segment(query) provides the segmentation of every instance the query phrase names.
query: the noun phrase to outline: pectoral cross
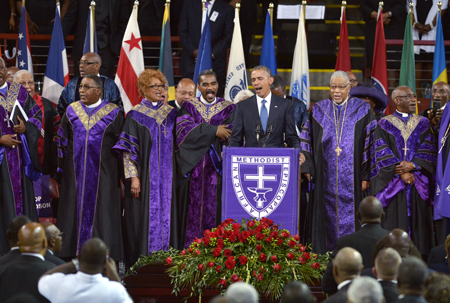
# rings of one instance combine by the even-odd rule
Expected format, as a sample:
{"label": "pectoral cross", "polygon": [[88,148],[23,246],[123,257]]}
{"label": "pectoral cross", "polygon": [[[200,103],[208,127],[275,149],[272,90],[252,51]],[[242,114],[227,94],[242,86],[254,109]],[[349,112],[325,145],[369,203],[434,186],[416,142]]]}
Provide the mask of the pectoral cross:
{"label": "pectoral cross", "polygon": [[10,121],[7,117],[6,119],[5,117],[4,122],[7,122],[9,128],[10,126]]}
{"label": "pectoral cross", "polygon": [[406,146],[405,144],[405,148],[402,149],[406,152],[404,154],[406,157],[407,153],[408,149],[409,150]]}
{"label": "pectoral cross", "polygon": [[343,150],[338,146],[337,147],[335,150],[335,151],[338,157],[339,155],[340,157],[340,152]]}
{"label": "pectoral cross", "polygon": [[165,137],[167,136],[167,132],[168,132],[166,129],[165,125],[163,125],[164,129],[162,132],[164,133]]}

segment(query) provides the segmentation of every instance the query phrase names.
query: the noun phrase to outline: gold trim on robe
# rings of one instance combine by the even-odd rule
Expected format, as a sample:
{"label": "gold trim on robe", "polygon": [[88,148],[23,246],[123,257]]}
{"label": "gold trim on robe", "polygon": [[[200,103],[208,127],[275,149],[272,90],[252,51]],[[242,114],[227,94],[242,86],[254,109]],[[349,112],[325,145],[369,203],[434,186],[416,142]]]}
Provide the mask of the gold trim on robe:
{"label": "gold trim on robe", "polygon": [[84,126],[86,130],[90,130],[93,126],[112,111],[117,108],[119,107],[113,103],[109,103],[104,106],[93,115],[89,117],[88,113],[86,111],[82,105],[81,100],[70,105],[73,109],[77,115]]}

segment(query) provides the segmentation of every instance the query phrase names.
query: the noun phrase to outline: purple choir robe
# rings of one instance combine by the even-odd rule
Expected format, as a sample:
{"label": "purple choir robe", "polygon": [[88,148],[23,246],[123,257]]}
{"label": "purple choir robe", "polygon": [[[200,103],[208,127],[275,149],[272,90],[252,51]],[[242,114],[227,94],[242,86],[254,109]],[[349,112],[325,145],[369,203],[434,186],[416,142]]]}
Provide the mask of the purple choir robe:
{"label": "purple choir robe", "polygon": [[60,255],[65,257],[78,255],[84,242],[93,237],[100,237],[109,248],[111,257],[117,260],[121,260],[123,256],[123,251],[121,225],[121,209],[120,158],[111,150],[120,134],[124,118],[124,114],[117,105],[102,100],[101,104],[89,113],[88,108],[80,101],[74,102],[68,106],[65,114],[61,120],[57,135],[58,153],[58,171],[62,175],[60,196],[57,217],[57,225],[65,236]]}
{"label": "purple choir robe", "polygon": [[[141,255],[147,255],[151,252],[169,248],[171,206],[172,194],[174,138],[174,129],[177,113],[176,109],[159,101],[155,109],[150,101],[144,99],[128,112],[123,129],[114,149],[123,159],[125,174],[125,233],[124,242],[127,267],[132,266]],[[141,192],[137,200],[131,193],[131,177],[138,177],[140,181]]]}
{"label": "purple choir robe", "polygon": [[[371,135],[375,130],[377,122],[367,102],[354,97],[349,97],[346,103],[342,105],[339,113],[331,99],[322,100],[315,104],[309,114],[309,118],[303,127],[300,137],[301,147],[307,161],[302,166],[302,172],[311,174],[314,188],[311,200],[308,206],[306,217],[304,238],[306,242],[311,242],[316,253],[324,253],[333,249],[338,238],[354,232],[360,228],[356,215],[359,204],[363,197],[361,186],[363,180],[369,181],[369,173],[370,165],[367,152],[370,141]],[[339,157],[335,150],[338,146],[336,132],[341,139],[339,146],[341,150]],[[343,127],[338,127],[335,117],[337,121],[343,121]]]}
{"label": "purple choir robe", "polygon": [[[431,132],[429,120],[422,116],[411,114],[406,118],[406,122],[401,118],[401,114],[395,113],[381,119],[375,133],[375,143],[372,147],[373,158],[372,163],[370,192],[382,202],[385,214],[382,224],[383,228],[390,230],[400,228],[409,233],[412,240],[422,254],[427,255],[434,244],[432,212],[431,202],[433,197],[430,193],[430,179],[435,174],[436,164],[436,144],[435,137]],[[395,173],[395,167],[403,161],[413,162],[422,169],[410,171],[416,180],[413,184],[406,184],[401,177]]]}
{"label": "purple choir robe", "polygon": [[0,136],[16,134],[13,129],[13,124],[9,119],[16,99],[24,110],[29,120],[24,122],[27,128],[25,134],[17,134],[16,140],[23,142],[14,148],[7,147],[0,144],[0,256],[9,250],[9,244],[6,236],[6,232],[12,219],[17,216],[24,215],[35,221],[38,219],[35,201],[33,185],[32,181],[38,180],[42,174],[37,151],[37,142],[41,133],[42,112],[40,108],[24,87],[18,84],[7,83],[8,91],[6,96],[0,93]]}
{"label": "purple choir robe", "polygon": [[221,158],[222,146],[226,143],[216,136],[218,125],[225,124],[231,127],[234,117],[235,104],[218,97],[213,105],[206,105],[201,102],[199,97],[185,102],[178,115],[176,129],[176,159],[178,168],[176,214],[172,216],[178,219],[179,224],[177,234],[171,237],[175,247],[181,249],[190,245],[194,238],[203,237],[204,230],[214,228],[220,223],[221,211]]}

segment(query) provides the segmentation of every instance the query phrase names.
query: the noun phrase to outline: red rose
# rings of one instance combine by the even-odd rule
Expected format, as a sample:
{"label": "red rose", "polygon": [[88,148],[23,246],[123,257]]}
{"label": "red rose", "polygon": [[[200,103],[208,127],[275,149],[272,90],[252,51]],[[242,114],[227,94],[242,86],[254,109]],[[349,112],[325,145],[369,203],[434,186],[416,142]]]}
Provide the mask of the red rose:
{"label": "red rose", "polygon": [[257,275],[257,281],[260,282],[264,279],[264,276],[262,274],[258,274],[260,275]]}
{"label": "red rose", "polygon": [[224,221],[226,224],[230,224],[234,222],[234,219],[229,218]]}
{"label": "red rose", "polygon": [[251,228],[252,227],[254,227],[255,223],[255,222],[256,221],[252,220],[248,222],[247,225],[247,226]]}
{"label": "red rose", "polygon": [[217,237],[217,233],[215,232],[213,232],[208,235],[210,238],[216,238]]}
{"label": "red rose", "polygon": [[294,254],[293,253],[289,253],[288,252],[287,257],[289,260],[293,260],[294,258]]}
{"label": "red rose", "polygon": [[225,263],[225,264],[228,269],[232,269],[234,268],[236,263],[233,259],[229,258]]}
{"label": "red rose", "polygon": [[210,237],[206,236],[207,237],[203,237],[203,239],[202,239],[206,247],[210,242]]}
{"label": "red rose", "polygon": [[193,251],[192,248],[189,248],[188,251],[190,253],[194,252]]}
{"label": "red rose", "polygon": [[243,231],[241,235],[243,236],[241,237],[245,239],[245,240],[249,238],[250,236],[250,232],[246,231]]}
{"label": "red rose", "polygon": [[229,249],[225,249],[224,252],[224,256],[228,257],[232,256],[232,251]]}
{"label": "red rose", "polygon": [[303,252],[306,250],[306,247],[300,244],[300,251]]}
{"label": "red rose", "polygon": [[237,282],[239,280],[239,276],[237,274],[233,274],[232,276],[231,274],[230,280],[233,282]]}
{"label": "red rose", "polygon": [[256,239],[261,240],[263,240],[265,238],[265,234],[261,233],[257,233],[259,234],[256,234]]}
{"label": "red rose", "polygon": [[204,236],[206,236],[210,234],[212,232],[208,229],[204,231]]}
{"label": "red rose", "polygon": [[278,261],[278,259],[276,255],[272,255],[271,260],[275,263],[279,262]]}
{"label": "red rose", "polygon": [[247,263],[248,259],[246,256],[242,255],[239,257],[239,262],[243,265],[245,265]]}
{"label": "red rose", "polygon": [[256,247],[257,250],[260,251],[262,250],[262,245],[260,244],[259,243]]}
{"label": "red rose", "polygon": [[221,270],[221,266],[220,265],[215,268],[217,269],[215,269],[218,274]]}
{"label": "red rose", "polygon": [[186,255],[186,250],[184,250],[180,252],[180,255]]}
{"label": "red rose", "polygon": [[269,227],[269,225],[267,223],[263,222],[259,225],[264,229],[265,229]]}
{"label": "red rose", "polygon": [[303,257],[307,260],[311,259],[310,258],[310,253],[303,253]]}
{"label": "red rose", "polygon": [[263,274],[267,271],[263,268],[265,267],[260,267],[260,273]]}
{"label": "red rose", "polygon": [[319,269],[320,268],[320,264],[316,262],[312,264],[311,263],[311,267],[314,269]]}
{"label": "red rose", "polygon": [[222,249],[218,247],[217,248],[213,250],[213,254],[215,258],[216,257],[220,256]]}
{"label": "red rose", "polygon": [[296,241],[292,240],[291,239],[288,243],[289,246],[291,247],[295,247],[296,243]]}
{"label": "red rose", "polygon": [[276,231],[271,231],[269,235],[273,238],[278,238],[279,236],[278,232]]}
{"label": "red rose", "polygon": [[278,226],[274,225],[272,227],[271,225],[271,230],[278,231]]}
{"label": "red rose", "polygon": [[283,239],[281,238],[279,238],[276,244],[279,246],[280,245],[283,243]]}
{"label": "red rose", "polygon": [[271,219],[265,218],[264,217],[260,220],[266,223],[270,226],[274,225],[273,224],[273,221]]}
{"label": "red rose", "polygon": [[216,231],[216,233],[218,237],[222,237],[224,233],[224,228],[222,227],[218,227]]}
{"label": "red rose", "polygon": [[256,277],[257,275],[255,269],[253,272],[253,276]]}
{"label": "red rose", "polygon": [[300,263],[301,264],[305,264],[306,263],[306,259],[302,258],[304,257],[299,257],[298,259]]}
{"label": "red rose", "polygon": [[236,236],[232,234],[233,235],[230,235],[229,239],[233,244],[236,240]]}
{"label": "red rose", "polygon": [[298,241],[300,240],[300,237],[297,233],[294,237],[295,240]]}
{"label": "red rose", "polygon": [[200,250],[198,250],[194,251],[198,254],[196,255],[201,255],[201,254]]}
{"label": "red rose", "polygon": [[286,231],[284,231],[281,233],[281,237],[286,238],[290,237],[290,233]]}
{"label": "red rose", "polygon": [[263,253],[261,253],[260,257],[259,255],[259,260],[263,262],[266,260],[267,256]]}
{"label": "red rose", "polygon": [[194,240],[197,244],[201,244],[202,240],[197,238],[194,239]]}
{"label": "red rose", "polygon": [[254,235],[254,230],[251,230],[249,231],[250,235]]}
{"label": "red rose", "polygon": [[279,264],[275,264],[273,267],[276,272],[277,272],[278,274],[281,269],[281,265]]}
{"label": "red rose", "polygon": [[272,243],[272,236],[271,238],[270,236],[266,238],[266,242],[270,243],[271,241]]}
{"label": "red rose", "polygon": [[204,265],[203,264],[199,264],[198,267],[199,271],[202,271],[204,269]]}
{"label": "red rose", "polygon": [[224,243],[223,239],[217,239],[217,247],[219,248],[223,248],[224,247]]}
{"label": "red rose", "polygon": [[238,223],[233,223],[232,225],[232,229],[235,230],[240,228],[240,224]]}
{"label": "red rose", "polygon": [[213,262],[209,262],[208,261],[207,266],[211,268],[215,266],[215,263]]}
{"label": "red rose", "polygon": [[241,234],[240,233],[239,229],[234,229],[236,230],[233,230],[232,234],[237,237]]}
{"label": "red rose", "polygon": [[239,235],[238,240],[243,243],[246,243],[247,241],[248,240],[241,235]]}
{"label": "red rose", "polygon": [[221,279],[219,283],[221,284],[219,285],[223,285],[221,286],[225,287],[227,286],[226,280],[225,279]]}
{"label": "red rose", "polygon": [[167,257],[165,261],[170,265],[172,265],[172,259],[173,258],[169,257],[168,258]]}
{"label": "red rose", "polygon": [[262,225],[259,225],[255,230],[255,232],[256,234],[261,232],[264,228]]}

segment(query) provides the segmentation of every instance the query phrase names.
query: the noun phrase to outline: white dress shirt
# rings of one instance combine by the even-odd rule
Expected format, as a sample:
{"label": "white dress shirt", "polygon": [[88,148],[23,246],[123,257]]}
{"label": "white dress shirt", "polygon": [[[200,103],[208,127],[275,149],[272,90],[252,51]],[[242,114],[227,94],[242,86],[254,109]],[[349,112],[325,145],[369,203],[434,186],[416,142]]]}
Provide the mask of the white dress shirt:
{"label": "white dress shirt", "polygon": [[259,116],[261,112],[262,100],[266,100],[265,106],[267,110],[268,116],[269,118],[270,112],[270,106],[272,94],[271,92],[265,97],[267,98],[262,98],[257,95],[256,95],[258,110]]}
{"label": "white dress shirt", "polygon": [[352,282],[352,280],[348,280],[341,282],[337,287],[338,291],[339,290],[346,285]]}
{"label": "white dress shirt", "polygon": [[208,101],[203,98],[203,96],[200,96],[200,100],[203,104],[208,105],[212,105],[216,103],[217,99],[217,97],[215,98],[213,102],[209,103]]}

